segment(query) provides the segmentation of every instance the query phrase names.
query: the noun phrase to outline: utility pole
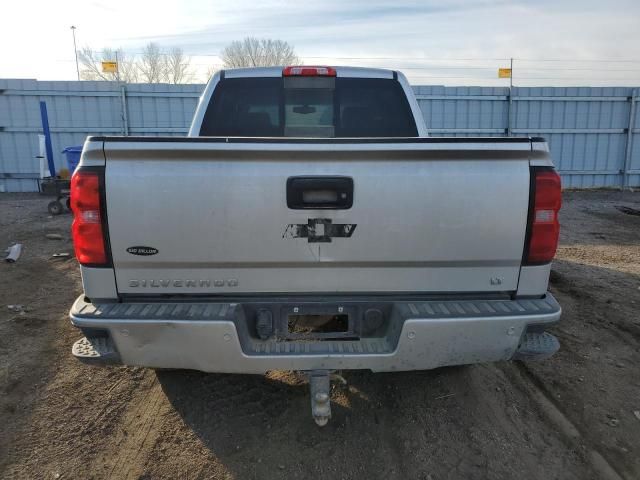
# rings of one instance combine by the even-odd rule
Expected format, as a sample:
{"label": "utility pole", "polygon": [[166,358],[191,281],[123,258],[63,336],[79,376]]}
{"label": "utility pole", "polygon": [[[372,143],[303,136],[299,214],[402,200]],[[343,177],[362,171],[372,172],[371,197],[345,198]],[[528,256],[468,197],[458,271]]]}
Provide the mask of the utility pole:
{"label": "utility pole", "polygon": [[75,59],[77,74],[77,80],[80,81],[80,77],[78,59],[78,55],[76,41],[75,32],[76,28],[75,26],[71,26],[71,27],[73,38],[74,47]]}
{"label": "utility pole", "polygon": [[507,136],[511,137],[513,134],[512,130],[513,128],[513,58],[510,58],[510,64],[509,77],[510,81],[508,103]]}
{"label": "utility pole", "polygon": [[116,49],[115,53],[116,65],[116,78],[119,83],[120,81],[120,72],[118,55],[118,51]]}
{"label": "utility pole", "polygon": [[510,58],[510,90],[513,86],[513,58]]}

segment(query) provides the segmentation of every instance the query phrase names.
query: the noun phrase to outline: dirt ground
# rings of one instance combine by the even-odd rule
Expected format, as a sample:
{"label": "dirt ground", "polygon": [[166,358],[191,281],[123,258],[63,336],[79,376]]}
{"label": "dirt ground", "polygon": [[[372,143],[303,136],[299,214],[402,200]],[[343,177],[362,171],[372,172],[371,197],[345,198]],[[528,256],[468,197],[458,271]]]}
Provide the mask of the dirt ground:
{"label": "dirt ground", "polygon": [[[640,245],[640,216],[623,213],[617,205],[640,209],[640,193],[601,192],[565,192],[560,251],[553,267],[551,289],[565,310],[560,324],[553,329],[563,345],[560,352],[548,361],[523,365],[509,362],[394,374],[344,372],[349,385],[333,388],[333,420],[320,430],[310,418],[307,387],[300,376],[286,371],[263,376],[218,375],[179,371],[158,372],[130,367],[90,368],[72,359],[71,344],[81,336],[68,322],[67,313],[72,301],[82,292],[76,260],[51,259],[53,253],[73,252],[69,234],[70,215],[48,217],[45,198],[27,194],[0,194],[0,247],[23,242],[23,255],[16,264],[0,263],[0,477],[5,478],[83,479],[122,478],[273,479],[277,478],[386,479],[640,479]],[[46,233],[61,233],[62,240],[46,239]]]}

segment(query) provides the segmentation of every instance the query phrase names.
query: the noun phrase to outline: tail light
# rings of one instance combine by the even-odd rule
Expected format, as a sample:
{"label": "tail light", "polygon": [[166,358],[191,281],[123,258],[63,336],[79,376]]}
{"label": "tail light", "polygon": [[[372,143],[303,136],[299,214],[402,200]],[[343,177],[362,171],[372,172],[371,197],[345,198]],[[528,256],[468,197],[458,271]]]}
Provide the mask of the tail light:
{"label": "tail light", "polygon": [[78,169],[74,174],[71,181],[70,198],[71,208],[74,214],[74,218],[72,226],[72,234],[76,257],[81,265],[95,267],[104,267],[110,265],[106,237],[106,226],[102,192],[103,183],[103,171],[91,169]]}
{"label": "tail light", "polygon": [[319,66],[288,66],[283,69],[282,75],[286,77],[289,76],[319,76],[336,77],[336,71],[333,67]]}
{"label": "tail light", "polygon": [[558,215],[561,205],[561,178],[553,169],[532,169],[532,188],[533,200],[530,211],[528,247],[526,252],[525,265],[548,263],[554,258],[558,244],[560,227]]}

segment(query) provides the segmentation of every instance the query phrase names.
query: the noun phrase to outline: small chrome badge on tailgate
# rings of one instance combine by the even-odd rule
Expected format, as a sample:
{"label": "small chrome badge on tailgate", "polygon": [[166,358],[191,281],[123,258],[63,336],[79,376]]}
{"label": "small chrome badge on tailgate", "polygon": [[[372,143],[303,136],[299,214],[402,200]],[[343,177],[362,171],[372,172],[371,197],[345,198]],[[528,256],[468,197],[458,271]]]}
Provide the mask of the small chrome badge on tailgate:
{"label": "small chrome badge on tailgate", "polygon": [[126,251],[131,254],[135,255],[146,256],[154,255],[158,253],[158,249],[152,247],[142,246],[134,246],[126,248]]}

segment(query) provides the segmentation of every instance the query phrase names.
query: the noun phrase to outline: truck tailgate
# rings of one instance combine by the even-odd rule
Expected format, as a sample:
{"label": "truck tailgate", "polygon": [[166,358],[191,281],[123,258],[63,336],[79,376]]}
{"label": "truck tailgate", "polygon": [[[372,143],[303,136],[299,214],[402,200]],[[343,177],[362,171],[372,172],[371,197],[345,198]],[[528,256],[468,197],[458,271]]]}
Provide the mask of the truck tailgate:
{"label": "truck tailgate", "polygon": [[[105,177],[109,236],[118,292],[122,294],[184,294],[386,292],[430,293],[515,291],[518,283],[528,214],[530,141],[526,139],[425,139],[373,141],[251,140],[208,138],[144,139],[104,139],[106,163]],[[295,177],[347,177],[353,179],[353,205],[348,209],[291,209],[287,202],[287,179]]]}

